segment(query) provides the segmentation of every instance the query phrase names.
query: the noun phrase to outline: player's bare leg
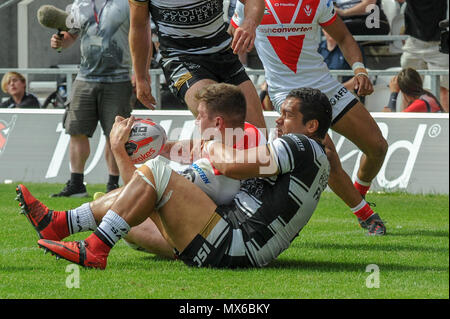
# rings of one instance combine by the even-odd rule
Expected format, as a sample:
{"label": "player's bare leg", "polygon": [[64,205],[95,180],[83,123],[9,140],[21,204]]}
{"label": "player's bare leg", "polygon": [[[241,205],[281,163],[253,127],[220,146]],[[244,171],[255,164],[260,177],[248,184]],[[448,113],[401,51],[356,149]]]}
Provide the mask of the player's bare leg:
{"label": "player's bare leg", "polygon": [[[160,231],[153,220],[149,218],[139,225],[132,227],[130,231],[124,239],[132,248],[140,251],[144,251],[148,253],[172,259],[174,258],[173,248],[162,235]],[[156,219],[159,216],[155,216]],[[156,212],[153,214],[157,214]]]}
{"label": "player's bare leg", "polygon": [[370,114],[365,108],[362,103],[358,102],[355,106],[350,109],[332,128],[333,130],[342,135],[351,141],[363,152],[357,176],[360,181],[370,184],[376,176],[381,168],[389,145],[383,137],[379,128],[375,121]]}
{"label": "player's bare leg", "polygon": [[246,121],[252,124],[261,129],[266,129],[266,125],[262,110],[262,105],[259,97],[253,83],[249,80],[248,80],[238,85],[245,97],[247,106]]}
{"label": "player's bare leg", "polygon": [[[368,229],[368,235],[384,235],[386,231],[384,224],[378,214],[374,212],[364,198],[366,193],[369,188],[372,181],[375,177],[382,166],[387,149],[387,143],[383,137],[376,123],[361,103],[357,103],[350,111],[333,126],[333,129],[353,142],[364,153],[361,160],[358,175],[358,181],[353,184],[350,178],[343,169],[334,145],[328,135],[325,141],[327,155],[331,167],[329,179],[329,186],[350,208],[357,217],[361,226]],[[363,183],[363,186],[358,183]]]}
{"label": "player's bare leg", "polygon": [[[149,162],[156,163],[152,168],[146,167],[139,169],[139,173],[135,173],[132,179],[118,195],[117,199],[102,220],[96,231],[83,241],[75,242],[59,242],[40,239],[37,244],[70,261],[89,267],[104,269],[109,252],[116,242],[127,234],[131,227],[138,225],[147,219],[158,206],[162,206],[158,210],[162,225],[158,225],[163,236],[167,236],[167,241],[180,252],[201,232],[211,219],[217,206],[206,194],[183,177],[178,175],[165,166],[158,166],[159,162]],[[156,183],[153,173],[156,172]]]}
{"label": "player's bare leg", "polygon": [[195,118],[197,117],[198,113],[198,102],[196,98],[195,97],[197,92],[202,89],[202,88],[211,84],[217,83],[216,81],[209,79],[203,79],[194,83],[186,92],[185,97],[185,101],[189,109]]}
{"label": "player's bare leg", "polygon": [[330,163],[330,173],[328,183],[333,192],[337,195],[350,207],[354,207],[360,203],[362,199],[362,196],[354,186],[351,179],[348,175],[343,169],[339,157],[335,148],[334,144],[327,133],[324,143],[326,151],[327,157]]}

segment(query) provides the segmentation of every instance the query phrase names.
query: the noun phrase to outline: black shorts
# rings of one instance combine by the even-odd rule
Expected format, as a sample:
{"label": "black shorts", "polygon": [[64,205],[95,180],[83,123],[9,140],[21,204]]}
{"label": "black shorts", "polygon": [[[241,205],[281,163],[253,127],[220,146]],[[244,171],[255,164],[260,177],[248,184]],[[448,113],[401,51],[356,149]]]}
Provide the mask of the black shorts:
{"label": "black shorts", "polygon": [[220,83],[225,83],[237,85],[249,80],[244,68],[237,55],[233,54],[232,49],[228,49],[213,54],[197,55],[185,55],[168,58],[163,58],[161,61],[162,68],[168,85],[173,94],[185,105],[184,98],[188,88],[198,81],[204,79],[210,79]]}
{"label": "black shorts", "polygon": [[216,211],[202,231],[198,234],[184,250],[181,254],[175,250],[177,257],[189,266],[223,268],[243,268],[252,267],[253,265],[247,255],[243,238],[246,234],[243,234],[237,217],[240,213],[235,210],[239,209],[234,205],[224,205],[217,207]]}

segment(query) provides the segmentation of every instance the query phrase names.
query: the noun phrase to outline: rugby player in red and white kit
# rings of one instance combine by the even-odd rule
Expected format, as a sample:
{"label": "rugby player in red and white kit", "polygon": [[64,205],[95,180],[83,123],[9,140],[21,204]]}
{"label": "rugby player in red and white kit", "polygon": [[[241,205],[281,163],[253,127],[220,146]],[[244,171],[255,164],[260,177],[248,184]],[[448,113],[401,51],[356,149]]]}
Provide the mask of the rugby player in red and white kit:
{"label": "rugby player in red and white kit", "polygon": [[[354,84],[358,95],[363,96],[373,93],[373,88],[363,64],[361,52],[353,37],[335,11],[332,0],[266,0],[264,16],[256,31],[255,47],[264,66],[269,95],[276,110],[280,112],[280,107],[291,89],[302,87],[311,87],[320,90],[328,96],[333,109],[331,128],[351,141],[363,152],[357,177],[354,185],[343,169],[332,141],[328,135],[326,140],[327,152],[331,166],[329,186],[352,210],[357,217],[361,226],[368,229],[370,235],[384,235],[386,231],[384,224],[378,214],[374,213],[364,198],[373,180],[382,166],[387,149],[387,143],[374,120],[361,102],[330,74],[329,70],[322,57],[317,51],[321,27],[336,40],[347,61],[355,73]],[[241,24],[244,17],[243,4],[238,1],[234,15],[231,21],[231,32]]]}
{"label": "rugby player in red and white kit", "polygon": [[[245,98],[238,87],[222,83],[203,87],[197,95],[199,102],[197,124],[202,137],[208,140],[212,139],[221,141],[239,150],[250,149],[267,143],[266,139],[263,133],[255,126],[244,121],[246,114],[246,105]],[[42,239],[61,240],[72,234],[96,229],[106,212],[105,207],[113,203],[117,198],[119,193],[115,191],[106,194],[99,200],[84,204],[74,209],[60,212],[50,210],[31,195],[23,184],[18,187],[21,204],[29,220]],[[191,155],[193,148],[193,141],[170,141],[166,143],[162,155],[167,158],[179,162],[192,164],[177,173],[189,180],[204,192],[218,205],[230,204],[240,188],[240,181],[221,174],[213,165],[205,152],[201,156]],[[153,221],[149,218],[137,226],[132,228],[125,239],[127,244],[134,249],[172,258],[174,257],[173,248],[164,238]],[[121,176],[126,185],[131,179],[136,168],[125,150],[124,146],[129,136],[134,120],[133,116],[127,119],[117,116],[110,135],[113,151],[117,161]]]}

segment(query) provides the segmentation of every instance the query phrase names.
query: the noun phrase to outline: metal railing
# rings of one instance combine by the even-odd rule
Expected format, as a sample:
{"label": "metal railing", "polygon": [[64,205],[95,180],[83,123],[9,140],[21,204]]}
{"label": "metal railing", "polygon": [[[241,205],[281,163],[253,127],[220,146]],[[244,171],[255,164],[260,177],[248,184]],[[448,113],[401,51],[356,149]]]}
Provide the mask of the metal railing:
{"label": "metal railing", "polygon": [[[55,68],[14,68],[10,69],[4,68],[0,68],[0,75],[12,71],[13,71],[23,74],[43,74],[47,75],[51,74],[58,75],[65,75],[66,79],[67,92],[70,93],[72,88],[73,76],[78,73],[78,68],[63,68],[59,69]],[[449,70],[417,70],[419,74],[431,77],[430,88],[432,93],[436,96],[439,96],[440,92],[440,76],[449,76]],[[160,69],[150,70],[152,92],[159,106],[161,101],[160,86],[161,80],[166,81],[161,77],[164,72]],[[393,76],[398,74],[399,70],[368,70],[369,76]],[[330,70],[330,73],[334,76],[353,76],[353,70]],[[246,69],[248,76],[263,76],[265,71],[261,69]]]}

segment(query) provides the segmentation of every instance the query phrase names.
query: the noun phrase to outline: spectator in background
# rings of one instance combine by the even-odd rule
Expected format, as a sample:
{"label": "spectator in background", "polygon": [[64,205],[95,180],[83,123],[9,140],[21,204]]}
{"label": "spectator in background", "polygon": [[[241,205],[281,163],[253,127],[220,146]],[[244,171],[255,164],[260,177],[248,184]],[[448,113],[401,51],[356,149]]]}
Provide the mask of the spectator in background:
{"label": "spectator in background", "polygon": [[70,105],[66,111],[64,122],[66,133],[70,135],[70,151],[71,176],[63,190],[51,197],[84,197],[88,195],[84,182],[84,173],[85,165],[90,153],[89,138],[95,133],[99,120],[106,138],[105,156],[109,174],[106,190],[108,192],[118,187],[119,177],[119,170],[110,147],[109,135],[116,115],[128,118],[131,112],[130,102],[132,87],[130,79],[131,69],[131,57],[128,43],[129,21],[129,6],[127,0],[75,0],[71,8],[71,13],[75,22],[75,27],[68,32],[62,32],[62,38],[55,33],[50,40],[52,49],[67,48],[74,44],[79,36],[81,40],[81,60],[80,69],[72,88]]}
{"label": "spectator in background", "polygon": [[[390,32],[390,28],[388,20],[382,8],[381,0],[334,0],[337,14],[339,15],[346,25],[352,35],[386,35]],[[377,9],[368,10],[368,5],[376,5]]]}
{"label": "spectator in background", "polygon": [[410,67],[402,70],[399,74],[391,79],[389,86],[391,93],[389,104],[384,109],[385,112],[396,112],[396,107],[397,97],[400,91],[402,92],[403,100],[402,112],[444,112],[443,108],[435,96],[423,88],[422,78],[418,72]]}
{"label": "spectator in background", "polygon": [[36,96],[30,93],[26,93],[26,80],[21,73],[14,72],[7,72],[3,77],[1,83],[1,87],[3,92],[9,94],[10,98],[4,102],[0,104],[0,108],[41,108],[40,104]]}
{"label": "spectator in background", "polygon": [[[417,70],[421,69],[438,70],[448,70],[449,66],[449,55],[439,52],[440,34],[439,22],[447,18],[447,1],[443,0],[429,0],[425,1],[419,0],[396,0],[400,3],[407,3],[405,14],[405,34],[410,36],[406,41],[403,47],[403,53],[401,57],[401,67],[406,68],[410,67]],[[441,86],[440,91],[440,101],[445,112],[449,112],[449,80],[448,76],[441,76],[440,81]]]}

